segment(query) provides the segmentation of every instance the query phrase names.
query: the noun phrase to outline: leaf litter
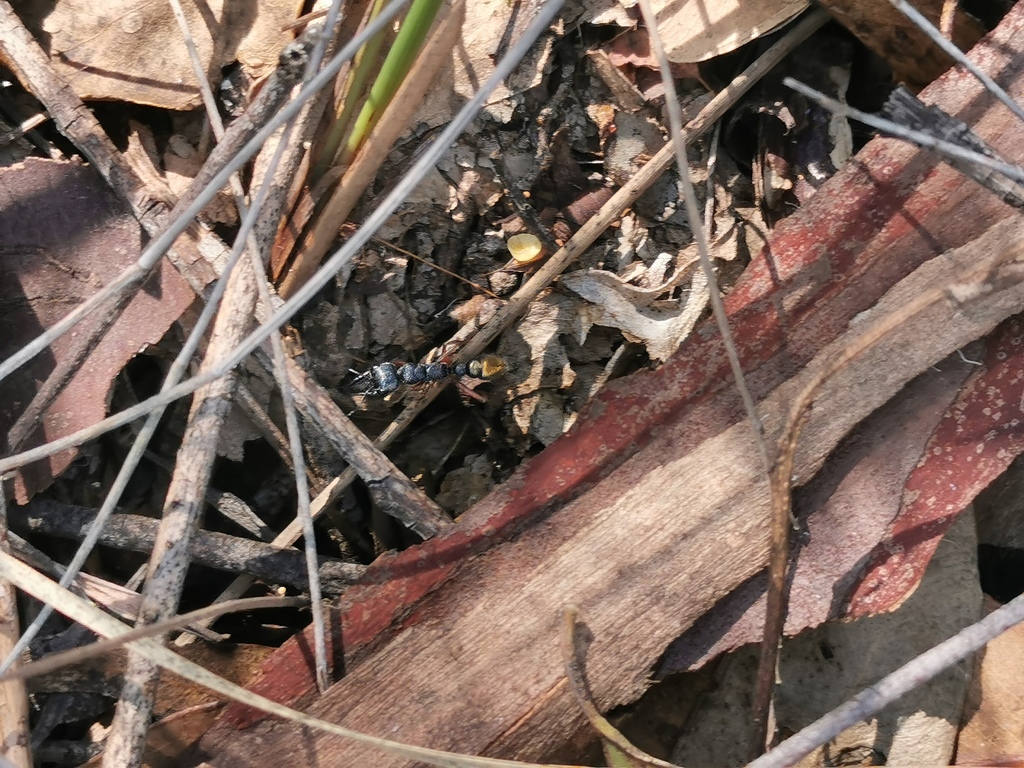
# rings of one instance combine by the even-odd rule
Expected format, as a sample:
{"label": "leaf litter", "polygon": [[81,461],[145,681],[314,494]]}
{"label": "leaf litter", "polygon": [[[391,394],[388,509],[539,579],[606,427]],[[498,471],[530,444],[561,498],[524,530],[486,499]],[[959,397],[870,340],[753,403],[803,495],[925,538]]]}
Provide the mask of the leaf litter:
{"label": "leaf litter", "polygon": [[[617,231],[585,256],[582,268],[563,277],[558,288],[536,299],[518,325],[503,334],[497,348],[510,364],[506,380],[492,384],[485,410],[468,412],[479,437],[466,441],[465,406],[453,403],[425,418],[425,427],[413,435],[402,462],[414,478],[428,478],[457,515],[506,475],[519,459],[553,442],[575,422],[579,408],[601,389],[619,349],[639,349],[652,361],[667,360],[691,332],[704,313],[707,288],[695,274],[686,226],[677,209],[678,187],[671,174],[624,215]],[[580,93],[555,88],[547,118],[569,130],[535,132],[536,143],[551,154],[531,151],[511,122],[537,96],[548,60],[524,71],[528,79],[492,105],[491,116],[498,121],[455,149],[381,234],[415,253],[448,265],[501,296],[508,296],[524,275],[507,267],[503,238],[533,223],[505,197],[511,181],[534,203],[539,219],[559,237],[558,223],[566,234],[586,221],[566,214],[565,199],[584,196],[629,178],[664,139],[656,104],[617,112],[611,120],[594,107],[607,98],[608,73],[564,64],[558,73],[564,83],[590,80]],[[391,357],[414,355],[452,332],[451,305],[473,293],[416,260],[374,246],[352,271],[339,277],[334,289],[303,314],[293,329],[298,347],[326,386],[338,389],[338,399],[349,406],[343,383],[351,371]],[[716,191],[716,258],[739,265],[759,250],[769,226],[741,183],[736,201],[720,186]],[[429,135],[431,120],[425,120],[378,179],[394,178],[412,158],[417,140]],[[168,141],[168,150],[156,164],[174,173],[175,156],[194,166],[195,146]],[[992,439],[995,462],[987,477],[997,475],[1013,456],[999,439]],[[931,555],[925,547],[908,579],[915,584]],[[367,196],[366,209],[387,190],[386,180]],[[518,145],[522,151],[497,159],[498,150]],[[541,48],[545,57],[558,54],[557,47]],[[991,399],[978,406],[990,417]],[[967,411],[975,401],[969,396],[960,408]],[[934,548],[940,530],[929,538]],[[475,60],[483,68],[485,55]]]}

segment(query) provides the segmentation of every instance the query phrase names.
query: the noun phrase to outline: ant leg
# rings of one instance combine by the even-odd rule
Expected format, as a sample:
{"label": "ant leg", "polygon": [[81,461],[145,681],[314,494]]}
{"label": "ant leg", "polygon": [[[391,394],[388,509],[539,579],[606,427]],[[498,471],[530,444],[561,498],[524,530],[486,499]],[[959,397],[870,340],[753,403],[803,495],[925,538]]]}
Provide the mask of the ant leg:
{"label": "ant leg", "polygon": [[467,386],[463,382],[455,378],[454,382],[461,394],[474,399],[481,403],[487,403],[486,398],[477,393],[472,389]]}

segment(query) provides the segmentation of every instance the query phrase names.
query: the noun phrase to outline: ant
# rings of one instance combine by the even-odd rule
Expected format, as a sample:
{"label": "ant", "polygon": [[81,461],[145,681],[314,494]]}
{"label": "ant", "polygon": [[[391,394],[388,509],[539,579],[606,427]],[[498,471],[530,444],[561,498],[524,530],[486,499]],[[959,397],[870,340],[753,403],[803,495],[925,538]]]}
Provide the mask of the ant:
{"label": "ant", "polygon": [[[493,379],[505,371],[506,365],[504,359],[496,355],[487,355],[462,363],[452,363],[450,354],[444,354],[438,361],[427,363],[415,363],[387,362],[372,366],[369,370],[357,375],[350,386],[353,392],[371,397],[384,397],[396,391],[403,385],[416,385],[427,382],[442,381],[451,377],[464,377],[485,380]],[[461,390],[481,400],[480,396],[457,382]]]}

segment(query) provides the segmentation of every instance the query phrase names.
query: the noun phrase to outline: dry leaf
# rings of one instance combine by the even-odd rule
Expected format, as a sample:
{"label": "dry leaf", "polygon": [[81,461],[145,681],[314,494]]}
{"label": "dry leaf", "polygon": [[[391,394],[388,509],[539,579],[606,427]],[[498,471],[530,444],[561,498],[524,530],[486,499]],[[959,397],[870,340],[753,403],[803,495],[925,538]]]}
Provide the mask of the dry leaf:
{"label": "dry leaf", "polygon": [[[969,765],[1009,765],[1008,758],[1019,762],[1024,752],[1024,731],[1021,727],[1020,713],[1024,707],[1024,625],[1017,625],[990,641],[976,657],[975,673],[972,679],[957,744],[956,764]],[[1000,606],[988,597],[985,608],[986,615]]]}
{"label": "dry leaf", "polygon": [[[94,3],[79,3],[66,0],[50,3],[16,0],[13,5],[25,24],[46,49],[55,68],[82,99],[120,100],[179,110],[195,108],[201,105],[196,79],[181,32],[167,1],[138,2],[134,0],[106,0]],[[281,27],[295,18],[302,4],[296,0],[266,0],[253,4],[212,0],[201,4],[182,2],[193,38],[208,77],[216,87],[222,67],[238,59],[255,80],[275,68],[280,51],[292,38]]]}
{"label": "dry leaf", "polygon": [[695,3],[682,0],[661,0],[654,3],[659,32],[665,43],[667,59],[677,63],[702,61],[728,52],[773,30],[791,19],[810,5],[806,0],[766,0],[762,2],[744,2],[740,0],[701,0]]}
{"label": "dry leaf", "polygon": [[[92,169],[79,164],[30,159],[22,164],[0,170],[0,300],[5,308],[5,332],[0,345],[0,358],[8,357],[110,281],[137,258],[142,238],[138,223]],[[191,289],[165,259],[47,412],[26,448],[64,436],[105,418],[110,386],[127,361],[150,344],[157,343],[195,297]],[[76,343],[74,334],[67,334],[0,386],[0,432],[6,433],[57,363]],[[24,503],[64,470],[78,451],[70,450],[23,468],[18,481],[18,501]]]}
{"label": "dry leaf", "polygon": [[[709,297],[706,278],[702,272],[695,273],[689,290],[685,298],[677,300],[650,301],[650,289],[637,288],[622,281],[612,273],[602,270],[581,270],[563,276],[559,283],[587,301],[583,306],[590,324],[619,328],[629,340],[644,344],[652,360],[665,361],[690,333],[706,307]],[[664,287],[654,289],[657,294],[665,291]]]}
{"label": "dry leaf", "polygon": [[507,361],[512,416],[516,431],[547,445],[563,433],[570,423],[565,405],[566,391],[577,380],[562,341],[567,335],[582,345],[590,328],[582,302],[567,296],[551,293],[534,300],[518,327],[518,333],[503,335],[498,352]]}

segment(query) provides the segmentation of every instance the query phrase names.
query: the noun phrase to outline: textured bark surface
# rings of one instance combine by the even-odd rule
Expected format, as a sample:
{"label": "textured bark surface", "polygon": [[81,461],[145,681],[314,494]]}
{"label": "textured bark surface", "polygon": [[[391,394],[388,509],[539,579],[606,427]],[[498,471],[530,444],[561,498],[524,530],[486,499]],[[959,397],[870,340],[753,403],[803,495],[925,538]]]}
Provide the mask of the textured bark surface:
{"label": "textured bark surface", "polygon": [[[307,666],[312,642],[300,637],[277,652],[254,689],[350,727],[422,745],[524,759],[557,757],[581,726],[581,716],[567,694],[558,653],[557,631],[561,606],[575,602],[594,635],[587,666],[599,706],[607,708],[636,698],[664,647],[737,585],[758,571],[766,561],[767,489],[747,425],[742,424],[717,334],[710,326],[697,334],[660,370],[631,377],[602,393],[571,431],[460,519],[453,529],[415,549],[380,560],[342,602],[336,657],[343,658],[348,676],[317,702]],[[1013,211],[928,157],[892,141],[874,141],[799,212],[782,224],[728,301],[742,361],[772,427],[802,381],[804,368],[860,314],[925,261],[933,260],[885,300],[890,309],[952,274],[953,256],[935,256],[974,240]],[[957,314],[945,305],[921,315],[827,387],[813,409],[797,459],[797,473],[805,481],[844,434],[918,372],[995,325],[1019,304],[1020,296],[1003,294],[983,313]],[[217,766],[254,765],[301,755],[309,763],[402,765],[334,738],[319,737],[235,706],[202,741],[202,757]],[[958,116],[1013,161],[1024,157],[1024,132],[966,76],[954,70],[921,95]],[[1023,61],[1011,61],[1024,16],[1018,8],[972,53],[975,60],[1014,94]],[[1010,223],[958,258],[971,265],[1013,243],[1017,227]]]}

